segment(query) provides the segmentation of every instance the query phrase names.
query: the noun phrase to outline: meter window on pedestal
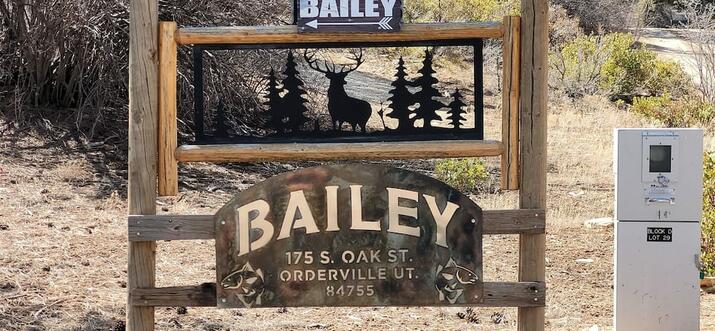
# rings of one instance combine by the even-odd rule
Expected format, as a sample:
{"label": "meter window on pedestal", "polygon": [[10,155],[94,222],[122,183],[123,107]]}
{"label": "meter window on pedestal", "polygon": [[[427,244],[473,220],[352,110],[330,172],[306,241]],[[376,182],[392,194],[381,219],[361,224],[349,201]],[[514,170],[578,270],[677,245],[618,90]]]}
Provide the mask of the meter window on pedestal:
{"label": "meter window on pedestal", "polygon": [[670,173],[672,166],[672,146],[668,145],[650,145],[649,170],[650,173]]}

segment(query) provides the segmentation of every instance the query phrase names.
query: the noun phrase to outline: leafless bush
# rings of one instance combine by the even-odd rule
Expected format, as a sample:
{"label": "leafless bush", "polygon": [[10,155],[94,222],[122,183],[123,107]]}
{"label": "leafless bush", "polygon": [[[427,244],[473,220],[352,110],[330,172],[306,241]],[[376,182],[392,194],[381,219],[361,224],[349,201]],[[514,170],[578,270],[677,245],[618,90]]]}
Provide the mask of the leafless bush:
{"label": "leafless bush", "polygon": [[583,34],[580,25],[579,18],[569,14],[565,8],[559,5],[551,4],[549,10],[549,21],[550,31],[549,36],[550,46],[553,48],[560,48],[566,43],[573,40],[580,35]]}
{"label": "leafless bush", "polygon": [[[99,126],[109,126],[112,131],[124,131],[126,114],[128,71],[128,0],[0,0],[0,93],[0,112],[17,120],[22,120],[22,109],[50,109],[66,118],[71,115],[80,130],[90,129],[92,135]],[[160,19],[177,21],[180,26],[248,25],[288,23],[291,19],[291,2],[275,0],[188,0],[160,1]],[[270,66],[271,57],[254,52],[226,52],[226,54],[208,54],[205,70],[221,75],[206,75],[206,94],[214,99],[221,98],[231,110],[242,112],[255,106],[261,69]],[[188,109],[192,102],[193,93],[191,52],[188,47],[181,47],[179,57],[179,72],[182,101],[182,110]],[[188,112],[183,111],[182,122],[191,122]]]}
{"label": "leafless bush", "polygon": [[681,3],[684,9],[684,13],[687,19],[686,27],[689,29],[683,33],[684,37],[688,40],[691,47],[698,75],[698,80],[697,85],[705,100],[711,103],[715,103],[715,4],[704,4],[699,0],[683,0]]}
{"label": "leafless bush", "polygon": [[[127,37],[127,9],[122,3],[109,1],[60,1],[38,0],[34,1],[4,0],[0,2],[0,17],[2,21],[0,45],[0,67],[6,68],[0,84],[3,95],[10,98],[4,102],[17,105],[46,106],[81,109],[92,107],[99,110],[110,104],[116,103],[126,89]],[[84,116],[79,109],[76,117],[80,122]]]}
{"label": "leafless bush", "polygon": [[611,54],[606,40],[601,36],[579,36],[581,37],[567,43],[560,49],[556,49],[551,52],[550,59],[551,71],[549,79],[549,84],[551,88],[561,91],[570,97],[575,98],[595,94],[600,90],[601,70]]}
{"label": "leafless bush", "polygon": [[639,0],[556,0],[552,3],[565,7],[570,15],[574,15],[580,19],[581,25],[587,33],[594,33],[604,31],[619,31],[632,26],[634,8]]}

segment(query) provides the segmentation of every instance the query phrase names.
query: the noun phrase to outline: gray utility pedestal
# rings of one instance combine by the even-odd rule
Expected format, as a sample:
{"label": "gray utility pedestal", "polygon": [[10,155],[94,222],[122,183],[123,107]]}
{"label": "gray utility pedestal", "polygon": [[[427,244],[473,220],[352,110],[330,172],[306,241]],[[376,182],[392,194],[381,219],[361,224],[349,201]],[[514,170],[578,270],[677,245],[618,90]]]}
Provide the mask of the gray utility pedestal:
{"label": "gray utility pedestal", "polygon": [[699,281],[700,223],[702,216],[703,168],[703,131],[698,129],[616,129],[615,134],[615,145],[614,166],[616,181],[616,205],[614,289],[614,327],[620,331],[684,331],[699,330]]}

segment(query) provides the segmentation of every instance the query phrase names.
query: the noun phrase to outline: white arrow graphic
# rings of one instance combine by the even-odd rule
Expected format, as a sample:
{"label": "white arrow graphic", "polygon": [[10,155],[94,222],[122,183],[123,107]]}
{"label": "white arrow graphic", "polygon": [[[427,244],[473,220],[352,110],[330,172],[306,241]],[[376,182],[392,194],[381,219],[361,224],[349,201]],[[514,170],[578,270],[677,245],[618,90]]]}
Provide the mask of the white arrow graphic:
{"label": "white arrow graphic", "polygon": [[346,26],[369,25],[378,25],[380,30],[393,30],[392,26],[389,25],[393,17],[386,17],[377,22],[320,22],[316,19],[305,24],[317,30],[319,26]]}

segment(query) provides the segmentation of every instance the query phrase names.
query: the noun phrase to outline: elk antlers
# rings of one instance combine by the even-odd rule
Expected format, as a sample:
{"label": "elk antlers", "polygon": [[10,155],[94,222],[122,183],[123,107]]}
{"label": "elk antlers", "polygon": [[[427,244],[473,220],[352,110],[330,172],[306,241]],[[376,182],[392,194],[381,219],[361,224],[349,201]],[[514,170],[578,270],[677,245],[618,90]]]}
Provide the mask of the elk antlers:
{"label": "elk antlers", "polygon": [[[364,56],[363,50],[359,48],[359,51],[351,51],[351,56],[349,56],[349,60],[355,61],[355,65],[337,65],[332,61],[326,60],[328,59],[323,59],[325,69],[322,69],[318,61],[315,57],[315,51],[310,52],[307,48],[304,53],[304,58],[311,68],[315,70],[325,74],[330,73],[341,73],[347,74],[356,70],[364,63],[363,54]],[[340,67],[340,71],[336,71],[338,66]],[[330,62],[330,65],[327,63]]]}

